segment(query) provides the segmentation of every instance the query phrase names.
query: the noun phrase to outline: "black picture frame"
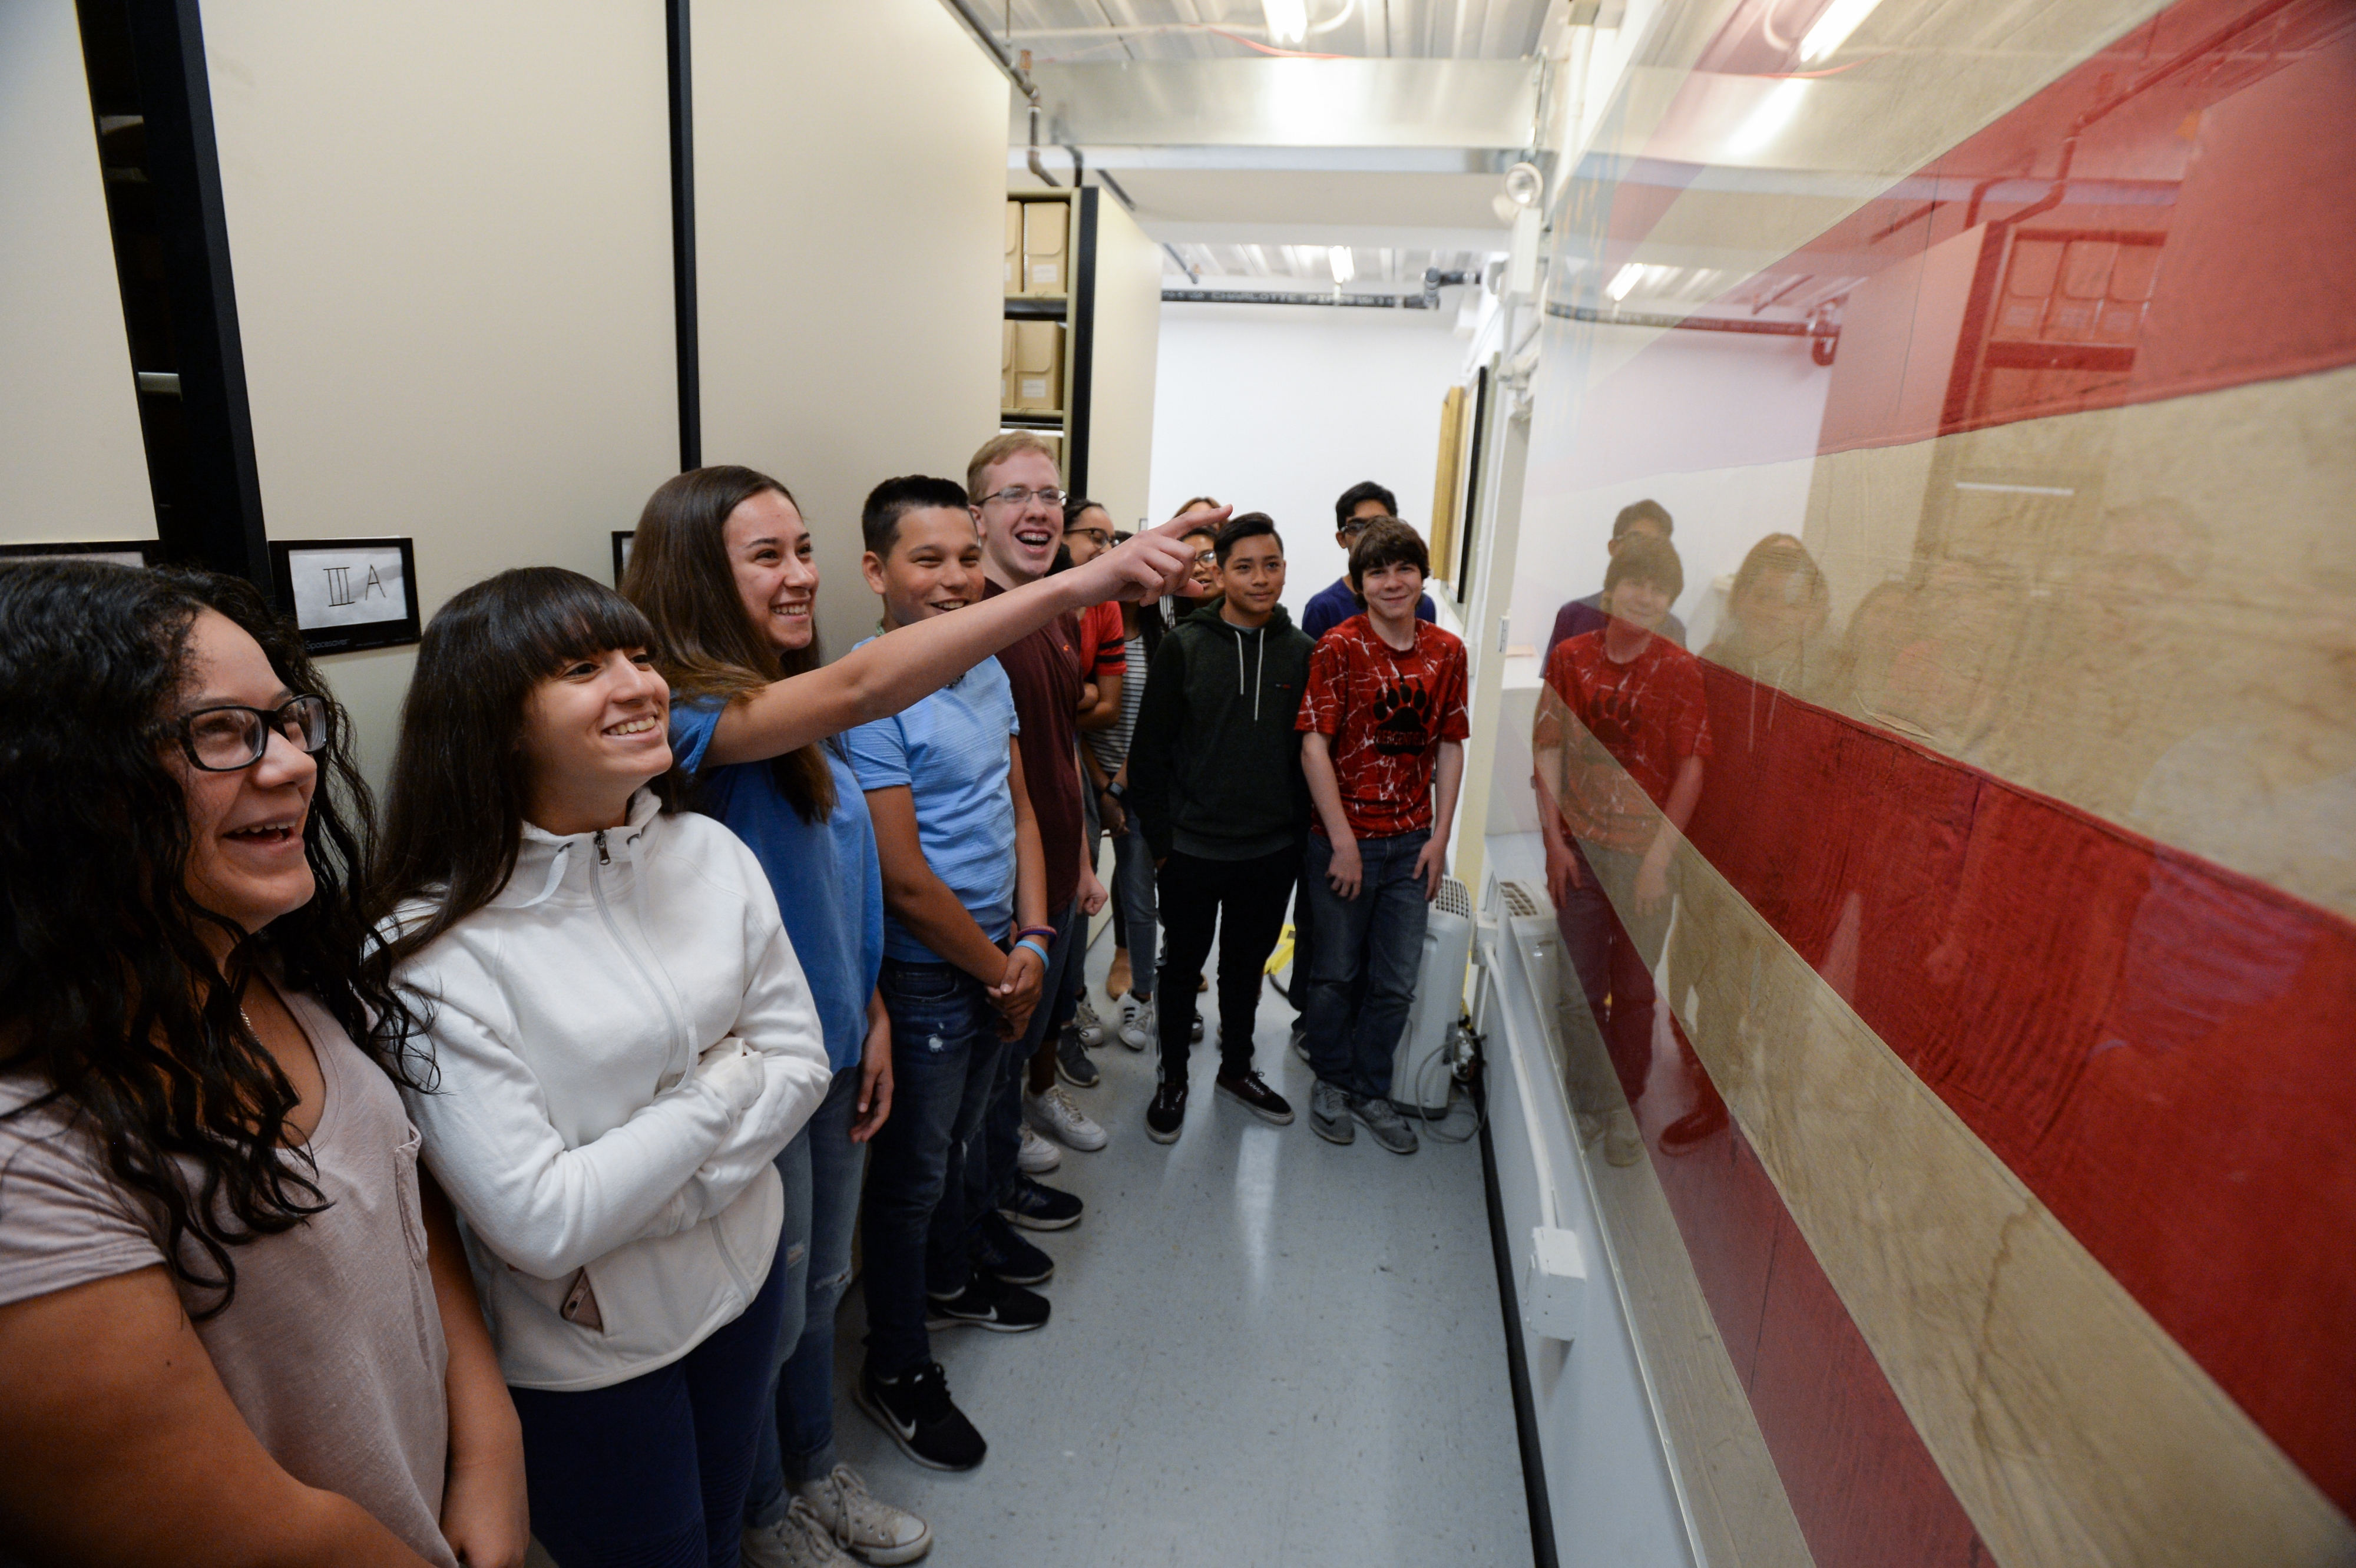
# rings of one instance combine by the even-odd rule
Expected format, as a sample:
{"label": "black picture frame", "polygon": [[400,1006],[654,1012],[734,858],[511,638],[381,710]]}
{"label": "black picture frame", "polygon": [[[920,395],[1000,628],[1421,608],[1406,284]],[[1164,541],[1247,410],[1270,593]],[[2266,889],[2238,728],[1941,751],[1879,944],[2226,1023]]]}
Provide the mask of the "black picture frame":
{"label": "black picture frame", "polygon": [[161,547],[159,540],[100,542],[86,541],[27,542],[0,544],[0,564],[17,560],[92,557],[120,560],[123,564],[135,564],[122,557],[135,556],[138,566],[155,565]]}
{"label": "black picture frame", "polygon": [[[421,636],[412,541],[406,537],[378,537],[269,542],[273,576],[280,607],[294,617],[311,653],[344,652],[417,643]],[[364,616],[380,593],[387,615]],[[398,583],[386,581],[388,566],[397,573]]]}
{"label": "black picture frame", "polygon": [[613,584],[618,589],[628,564],[635,531],[612,531]]}

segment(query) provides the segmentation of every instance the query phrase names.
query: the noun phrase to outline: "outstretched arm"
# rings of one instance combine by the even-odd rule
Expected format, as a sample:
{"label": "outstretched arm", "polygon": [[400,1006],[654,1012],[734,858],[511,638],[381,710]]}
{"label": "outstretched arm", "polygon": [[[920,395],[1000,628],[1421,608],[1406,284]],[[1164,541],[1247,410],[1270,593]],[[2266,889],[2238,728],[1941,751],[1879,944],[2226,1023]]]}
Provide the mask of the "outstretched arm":
{"label": "outstretched arm", "polygon": [[706,767],[766,759],[904,709],[1063,613],[1115,598],[1149,598],[1172,590],[1193,566],[1193,553],[1177,537],[1181,527],[1200,527],[1200,516],[1151,529],[1088,563],[968,606],[953,615],[936,616],[896,628],[822,667],[773,682],[748,699],[729,703],[718,722],[706,758]]}

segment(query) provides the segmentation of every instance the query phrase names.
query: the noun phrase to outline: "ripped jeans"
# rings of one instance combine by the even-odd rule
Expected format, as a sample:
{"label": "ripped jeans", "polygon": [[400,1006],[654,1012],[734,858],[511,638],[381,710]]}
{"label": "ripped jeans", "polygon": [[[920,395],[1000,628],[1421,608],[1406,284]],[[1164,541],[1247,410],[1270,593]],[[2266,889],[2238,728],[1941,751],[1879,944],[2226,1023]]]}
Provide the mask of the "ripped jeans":
{"label": "ripped jeans", "polygon": [[850,1141],[862,1073],[855,1063],[836,1073],[826,1097],[809,1122],[777,1158],[786,1195],[786,1217],[776,1267],[789,1269],[789,1301],[777,1341],[772,1420],[763,1422],[744,1509],[747,1526],[766,1526],[783,1518],[791,1500],[790,1488],[827,1475],[838,1461],[832,1424],[835,1315],[851,1276],[852,1232],[857,1217],[867,1149]]}

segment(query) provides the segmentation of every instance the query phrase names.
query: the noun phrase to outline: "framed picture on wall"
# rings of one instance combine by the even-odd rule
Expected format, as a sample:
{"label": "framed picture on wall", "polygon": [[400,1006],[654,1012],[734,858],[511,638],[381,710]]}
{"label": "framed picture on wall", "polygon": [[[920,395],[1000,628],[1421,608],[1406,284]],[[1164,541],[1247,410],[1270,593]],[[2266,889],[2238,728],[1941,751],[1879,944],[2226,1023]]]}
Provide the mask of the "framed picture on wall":
{"label": "framed picture on wall", "polygon": [[614,531],[612,534],[613,573],[615,585],[618,588],[630,560],[634,531]]}
{"label": "framed picture on wall", "polygon": [[271,542],[273,567],[281,605],[291,607],[308,650],[315,653],[348,651],[414,643],[420,639],[420,620],[414,585],[412,542],[408,537]]}
{"label": "framed picture on wall", "polygon": [[0,544],[0,565],[14,561],[49,559],[96,560],[142,567],[153,564],[159,546],[156,541],[125,541],[122,542],[53,542]]}

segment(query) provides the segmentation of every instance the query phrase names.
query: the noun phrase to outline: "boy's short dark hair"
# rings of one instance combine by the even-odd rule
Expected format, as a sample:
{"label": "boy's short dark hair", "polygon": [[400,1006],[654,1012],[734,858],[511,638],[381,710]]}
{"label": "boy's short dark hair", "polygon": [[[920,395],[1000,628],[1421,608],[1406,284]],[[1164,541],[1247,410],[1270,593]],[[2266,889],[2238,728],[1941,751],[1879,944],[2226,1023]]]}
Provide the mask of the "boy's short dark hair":
{"label": "boy's short dark hair", "polygon": [[1380,501],[1387,515],[1396,516],[1398,509],[1395,495],[1387,489],[1368,479],[1350,487],[1336,499],[1335,510],[1337,530],[1349,522],[1353,511],[1357,505],[1368,500]]}
{"label": "boy's short dark hair", "polygon": [[1216,562],[1224,567],[1236,545],[1248,538],[1265,536],[1275,538],[1280,557],[1283,551],[1283,542],[1273,521],[1267,513],[1254,511],[1231,518],[1218,532],[1214,545]]}
{"label": "boy's short dark hair", "polygon": [[1671,513],[1658,502],[1648,498],[1635,501],[1622,509],[1616,516],[1611,537],[1617,542],[1640,524],[1649,521],[1657,527],[1661,538],[1665,541],[1674,535],[1674,524]]}
{"label": "boy's short dark hair", "polygon": [[1424,577],[1430,576],[1429,549],[1423,538],[1410,526],[1392,517],[1373,521],[1351,547],[1348,563],[1348,581],[1355,595],[1360,593],[1364,576],[1368,571],[1402,564],[1414,564]]}
{"label": "boy's short dark hair", "polygon": [[1607,596],[1622,581],[1631,578],[1651,584],[1664,590],[1673,601],[1683,592],[1684,575],[1678,553],[1667,541],[1642,534],[1626,542],[1612,556],[1606,571],[1604,592]]}
{"label": "boy's short dark hair", "polygon": [[888,558],[896,539],[900,521],[910,511],[937,508],[968,513],[966,489],[950,479],[911,474],[886,479],[870,492],[861,510],[863,547],[882,560]]}

